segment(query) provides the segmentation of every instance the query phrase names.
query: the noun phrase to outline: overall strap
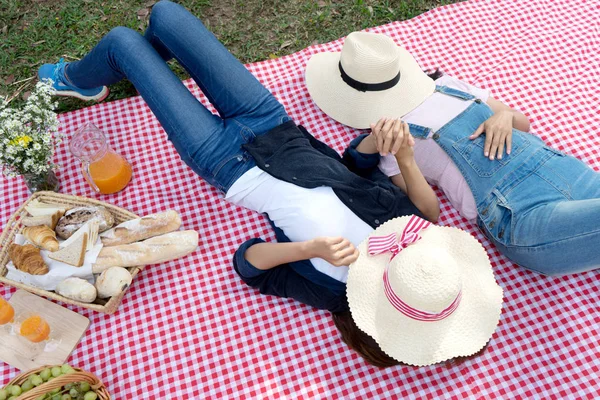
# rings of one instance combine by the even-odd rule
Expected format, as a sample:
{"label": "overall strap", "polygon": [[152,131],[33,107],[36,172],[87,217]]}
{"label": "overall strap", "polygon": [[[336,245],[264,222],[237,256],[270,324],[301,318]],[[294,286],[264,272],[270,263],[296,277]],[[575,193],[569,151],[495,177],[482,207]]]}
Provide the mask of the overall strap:
{"label": "overall strap", "polygon": [[476,101],[480,99],[478,99],[474,96],[468,93],[464,92],[460,90],[445,86],[436,86],[435,91],[440,93],[460,99],[467,101],[474,100]]}

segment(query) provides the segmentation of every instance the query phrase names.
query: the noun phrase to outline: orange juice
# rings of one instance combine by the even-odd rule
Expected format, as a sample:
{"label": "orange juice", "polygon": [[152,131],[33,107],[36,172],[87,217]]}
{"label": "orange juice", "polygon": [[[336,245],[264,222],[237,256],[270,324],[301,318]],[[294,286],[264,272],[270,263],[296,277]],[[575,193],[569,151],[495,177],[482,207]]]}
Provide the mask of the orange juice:
{"label": "orange juice", "polygon": [[106,194],[110,194],[115,193],[123,189],[129,182],[132,176],[132,172],[131,165],[121,156],[113,152],[109,151],[101,158],[89,165],[89,172],[91,177],[101,193]]}
{"label": "orange juice", "polygon": [[4,299],[5,298],[0,297],[0,325],[3,325],[9,323],[13,320],[15,314],[14,309],[10,303]]}
{"label": "orange juice", "polygon": [[50,328],[48,324],[44,319],[37,315],[34,315],[24,320],[21,325],[20,330],[20,334],[32,342],[37,343],[45,340],[49,337],[50,333]]}

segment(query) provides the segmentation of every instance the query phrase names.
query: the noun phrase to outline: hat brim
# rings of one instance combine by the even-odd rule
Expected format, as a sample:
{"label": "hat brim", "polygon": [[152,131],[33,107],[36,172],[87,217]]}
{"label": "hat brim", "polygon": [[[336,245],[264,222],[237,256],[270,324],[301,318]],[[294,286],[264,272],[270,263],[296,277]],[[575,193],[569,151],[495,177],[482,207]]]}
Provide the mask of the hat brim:
{"label": "hat brim", "polygon": [[[462,282],[462,298],[459,306],[450,316],[440,321],[425,322],[412,319],[397,311],[389,302],[384,293],[382,275],[390,257],[389,253],[370,257],[367,251],[368,238],[359,245],[360,255],[356,262],[350,265],[347,286],[347,294],[352,316],[358,327],[375,339],[385,353],[397,360],[410,365],[423,366],[437,363],[453,358],[473,355],[482,349],[492,336],[500,320],[503,292],[500,286],[496,283],[486,251],[478,241],[468,233],[457,228],[432,226],[421,232],[422,239],[402,251],[405,252],[424,251],[423,246],[433,243],[440,245],[456,260],[461,270]],[[376,229],[372,235],[384,235],[394,232],[401,232],[408,221],[410,217],[401,217],[389,221]],[[396,256],[397,267],[401,267],[402,252]]]}
{"label": "hat brim", "polygon": [[409,53],[399,46],[400,66],[400,80],[396,85],[386,90],[361,92],[344,83],[339,70],[340,53],[333,53],[327,52],[315,54],[307,64],[305,74],[306,83],[308,91],[314,101],[321,110],[336,121],[354,128],[361,129],[368,129],[371,123],[375,123],[382,117],[400,118],[414,109],[435,91],[435,82],[423,72]]}

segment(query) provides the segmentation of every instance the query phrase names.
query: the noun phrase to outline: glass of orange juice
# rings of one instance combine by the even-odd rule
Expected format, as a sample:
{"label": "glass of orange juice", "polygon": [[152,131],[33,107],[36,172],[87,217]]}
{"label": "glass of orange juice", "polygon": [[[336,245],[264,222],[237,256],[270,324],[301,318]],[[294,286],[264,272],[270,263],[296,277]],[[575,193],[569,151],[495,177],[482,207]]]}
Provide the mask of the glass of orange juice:
{"label": "glass of orange juice", "polygon": [[39,343],[48,339],[50,335],[50,327],[48,323],[41,316],[37,315],[30,315],[23,319],[20,325],[18,333],[25,338],[34,343]]}
{"label": "glass of orange juice", "polygon": [[13,322],[15,313],[14,309],[11,304],[2,297],[0,295],[0,325],[4,325]]}
{"label": "glass of orange juice", "polygon": [[83,174],[89,184],[97,193],[110,194],[118,192],[124,188],[130,182],[132,175],[132,170],[131,166],[124,157],[115,152],[109,145],[104,133],[92,123],[87,123],[78,129],[69,142],[69,149],[74,156],[81,160]]}

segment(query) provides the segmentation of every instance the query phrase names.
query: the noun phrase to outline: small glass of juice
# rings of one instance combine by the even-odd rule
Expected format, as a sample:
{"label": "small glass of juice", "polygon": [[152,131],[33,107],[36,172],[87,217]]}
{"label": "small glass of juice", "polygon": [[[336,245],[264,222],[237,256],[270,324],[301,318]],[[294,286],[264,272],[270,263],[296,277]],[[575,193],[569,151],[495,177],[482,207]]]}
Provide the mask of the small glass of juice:
{"label": "small glass of juice", "polygon": [[21,336],[27,339],[31,342],[35,343],[39,343],[44,341],[48,339],[50,335],[50,327],[48,323],[41,316],[37,315],[32,315],[25,318],[21,323],[18,332]]}
{"label": "small glass of juice", "polygon": [[110,146],[103,132],[91,123],[87,123],[78,129],[73,136],[69,143],[69,148],[72,154],[82,162],[82,172],[87,181],[90,185],[97,193],[106,194],[116,193],[125,188],[132,178],[132,169],[130,164],[125,158],[114,151]]}
{"label": "small glass of juice", "polygon": [[4,325],[13,322],[15,313],[14,309],[11,304],[2,297],[0,297],[0,325]]}

